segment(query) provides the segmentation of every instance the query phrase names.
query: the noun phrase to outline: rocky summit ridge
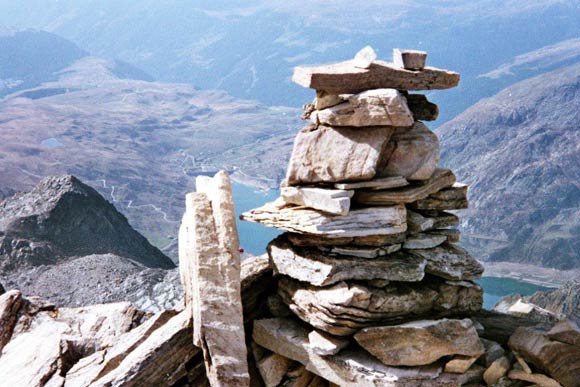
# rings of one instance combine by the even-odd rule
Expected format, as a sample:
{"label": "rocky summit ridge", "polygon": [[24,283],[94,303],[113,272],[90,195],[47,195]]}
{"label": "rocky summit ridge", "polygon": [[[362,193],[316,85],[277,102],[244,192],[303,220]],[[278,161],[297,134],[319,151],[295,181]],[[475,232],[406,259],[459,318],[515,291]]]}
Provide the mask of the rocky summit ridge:
{"label": "rocky summit ridge", "polygon": [[467,185],[458,183],[452,170],[439,167],[439,139],[418,119],[428,120],[439,111],[423,96],[413,96],[408,91],[455,87],[460,79],[457,73],[425,66],[427,53],[410,50],[394,50],[395,63],[377,61],[373,48],[365,47],[353,60],[334,65],[296,69],[295,82],[316,89],[316,99],[305,107],[303,117],[311,122],[298,133],[279,200],[242,214],[242,218],[287,231],[268,245],[266,256],[241,262],[231,183],[225,170],[212,177],[197,176],[197,192],[188,193],[179,234],[179,274],[183,289],[183,304],[174,309],[146,315],[127,303],[97,305],[83,308],[60,308],[38,297],[26,297],[14,289],[0,295],[0,374],[10,385],[37,386],[374,386],[396,387],[491,386],[580,386],[580,329],[574,321],[540,313],[526,316],[526,304],[507,314],[482,310],[482,288],[473,281],[482,275],[484,267],[459,245],[458,218],[452,211],[467,208]]}
{"label": "rocky summit ridge", "polygon": [[156,248],[149,244],[145,238],[131,227],[126,218],[97,192],[73,176],[45,177],[32,191],[25,193],[18,193],[0,202],[0,239],[1,271],[6,272],[26,266],[35,266],[43,264],[53,264],[70,258],[92,254],[103,254],[112,253],[130,258],[148,267],[171,268],[175,266],[172,261]]}

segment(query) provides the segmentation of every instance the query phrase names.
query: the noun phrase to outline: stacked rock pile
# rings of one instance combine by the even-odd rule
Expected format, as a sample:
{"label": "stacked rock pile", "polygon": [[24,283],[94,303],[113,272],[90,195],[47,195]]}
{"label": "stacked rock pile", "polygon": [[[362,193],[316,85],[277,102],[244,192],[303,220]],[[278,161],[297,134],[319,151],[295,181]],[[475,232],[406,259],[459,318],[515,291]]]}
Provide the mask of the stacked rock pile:
{"label": "stacked rock pile", "polygon": [[[267,385],[310,385],[296,382],[308,370],[310,379],[342,385],[397,386],[459,385],[481,381],[484,368],[474,363],[486,351],[472,320],[466,318],[482,309],[482,288],[472,281],[482,275],[483,267],[458,245],[459,232],[452,228],[460,219],[448,211],[467,208],[467,186],[456,182],[453,172],[438,165],[440,151],[437,136],[421,122],[437,119],[438,108],[423,95],[408,91],[451,88],[459,83],[459,73],[425,66],[426,52],[394,50],[394,63],[378,61],[371,47],[366,47],[353,60],[328,66],[296,68],[293,79],[296,83],[316,90],[316,99],[305,107],[303,116],[310,123],[297,135],[280,199],[241,215],[242,219],[257,222],[287,231],[268,245],[269,260],[278,277],[277,293],[267,300],[274,318],[254,322],[254,353]],[[289,370],[290,359],[302,365]]]}

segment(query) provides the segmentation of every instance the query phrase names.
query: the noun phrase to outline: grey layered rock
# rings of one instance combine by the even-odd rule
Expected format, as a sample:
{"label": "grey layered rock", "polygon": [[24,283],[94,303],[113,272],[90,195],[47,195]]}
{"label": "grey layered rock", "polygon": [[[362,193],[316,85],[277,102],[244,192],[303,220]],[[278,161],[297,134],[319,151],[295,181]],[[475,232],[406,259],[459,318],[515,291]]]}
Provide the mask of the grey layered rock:
{"label": "grey layered rock", "polygon": [[484,345],[485,349],[485,354],[478,359],[478,363],[483,365],[488,368],[493,362],[504,355],[505,351],[501,345],[496,342],[482,338],[481,340]]}
{"label": "grey layered rock", "polygon": [[448,242],[455,243],[459,242],[461,237],[461,234],[459,230],[455,229],[434,229],[426,232],[427,234],[432,235],[439,235],[444,236],[446,237]]}
{"label": "grey layered rock", "polygon": [[383,288],[369,287],[357,283],[343,282],[323,288],[306,284],[283,276],[278,283],[278,292],[284,301],[297,316],[316,328],[337,336],[348,336],[365,327],[386,323],[397,323],[427,316],[440,317],[464,313],[473,313],[481,309],[482,301],[482,290],[478,285],[467,283],[447,283],[434,278],[416,283],[391,283]]}
{"label": "grey layered rock", "polygon": [[320,126],[316,127],[307,127],[301,130],[296,137],[286,176],[288,185],[295,185],[328,182],[329,183],[366,180],[372,179],[377,174],[381,155],[393,132],[393,127],[374,127],[363,130],[349,127],[339,127]]}
{"label": "grey layered rock", "polygon": [[349,211],[351,198],[354,194],[354,191],[326,189],[321,188],[299,187],[281,187],[281,197],[285,203],[308,207],[314,209],[320,210],[331,214],[342,215],[347,215]]}
{"label": "grey layered rock", "polygon": [[459,320],[444,319],[440,320],[422,320],[399,325],[365,328],[354,335],[355,340],[366,350],[387,365],[400,366],[413,366],[431,364],[442,357],[452,355],[459,355],[471,357],[477,357],[484,353],[484,347],[480,341],[472,321],[468,319]]}
{"label": "grey layered rock", "polygon": [[362,190],[355,192],[353,199],[355,202],[366,205],[383,205],[397,203],[411,203],[424,198],[435,192],[452,185],[455,181],[455,176],[449,169],[437,169],[433,174],[429,180],[421,184],[416,184],[401,188],[389,190],[373,191]]}
{"label": "grey layered rock", "polygon": [[310,116],[310,120],[314,123],[332,126],[347,126],[358,127],[381,126],[409,127],[413,125],[414,121],[412,113],[407,105],[407,102],[400,92],[394,89],[376,89],[374,90],[368,90],[361,93],[349,96],[347,102],[342,103],[322,110],[313,111]]}
{"label": "grey layered rock", "polygon": [[455,214],[443,211],[428,210],[424,211],[420,211],[423,215],[428,217],[434,221],[433,228],[438,229],[443,229],[449,227],[455,226],[459,224],[459,217]]}
{"label": "grey layered rock", "polygon": [[221,171],[212,179],[205,177],[199,179],[195,182],[200,192],[188,194],[186,198],[186,208],[179,234],[180,271],[186,295],[186,307],[192,310],[194,322],[193,339],[194,344],[202,349],[205,360],[207,375],[211,383],[217,385],[249,385],[249,379],[242,307],[239,247],[230,182],[226,173]]}
{"label": "grey layered rock", "polygon": [[385,235],[375,235],[360,237],[328,237],[324,235],[315,235],[303,234],[289,233],[288,237],[292,244],[299,246],[350,246],[373,247],[393,246],[402,243],[406,238],[406,234],[403,232]]}
{"label": "grey layered rock", "polygon": [[519,327],[510,338],[508,344],[511,349],[528,362],[545,371],[553,378],[566,387],[580,386],[580,381],[577,376],[580,375],[580,347],[556,341],[551,341],[543,332],[530,328]]}
{"label": "grey layered rock", "polygon": [[355,66],[355,62],[351,60],[335,64],[313,67],[295,67],[292,81],[304,87],[322,90],[335,94],[344,94],[355,93],[371,89],[390,88],[402,90],[418,90],[445,89],[457,86],[460,77],[458,73],[426,66],[423,70],[417,72],[403,69],[392,63],[381,61],[374,61],[368,69],[362,69]]}
{"label": "grey layered rock", "polygon": [[436,134],[431,131],[421,122],[415,122],[411,128],[397,128],[391,137],[381,157],[381,168],[376,175],[380,177],[402,176],[409,180],[426,180],[430,178],[436,169],[440,158],[439,142]]}
{"label": "grey layered rock", "polygon": [[574,321],[567,319],[556,324],[547,334],[550,339],[564,343],[572,345],[580,346],[580,329]]}
{"label": "grey layered rock", "polygon": [[413,114],[415,121],[432,121],[437,119],[439,114],[439,110],[437,105],[429,101],[425,95],[421,94],[411,94],[405,93],[405,97],[406,97],[409,108]]}
{"label": "grey layered rock", "polygon": [[407,210],[407,221],[408,231],[411,233],[418,233],[432,229],[434,227],[435,221],[432,219],[410,210]]}
{"label": "grey layered rock", "polygon": [[479,278],[482,274],[484,270],[483,266],[464,249],[455,245],[446,243],[434,248],[418,250],[412,252],[427,260],[426,272],[444,278],[454,280],[466,280]]}
{"label": "grey layered rock", "polygon": [[367,181],[351,183],[335,183],[334,187],[338,189],[350,190],[357,189],[367,189],[376,190],[396,188],[403,187],[409,185],[409,183],[406,179],[401,176],[394,176],[396,177],[379,178]]}
{"label": "grey layered rock", "polygon": [[[387,367],[364,351],[346,349],[335,355],[325,356],[316,355],[310,348],[308,340],[308,330],[293,320],[285,319],[267,319],[254,322],[253,340],[259,345],[277,353],[282,353],[286,356],[304,365],[306,369],[335,384],[343,386],[354,385],[364,387],[390,386],[391,387],[417,385],[423,382],[429,382],[440,375],[441,369],[439,365],[431,365],[422,367],[408,368]],[[424,386],[431,386],[429,383]]]}
{"label": "grey layered rock", "polygon": [[336,354],[349,345],[349,340],[344,338],[333,336],[323,332],[312,330],[308,335],[309,346],[312,353],[322,356],[332,355]]}
{"label": "grey layered rock", "polygon": [[323,235],[329,238],[343,238],[366,237],[399,234],[406,231],[406,211],[403,205],[388,206],[377,208],[363,208],[351,210],[348,215],[340,216],[332,215],[305,208],[288,206],[281,201],[276,201],[242,214],[240,219],[261,223],[267,226],[302,234]]}
{"label": "grey layered rock", "polygon": [[354,66],[360,68],[364,69],[368,69],[375,60],[376,60],[377,56],[374,50],[371,46],[366,46],[357,53],[354,58],[353,61]]}
{"label": "grey layered rock", "polygon": [[276,353],[273,353],[257,361],[257,366],[263,381],[266,387],[274,387],[278,386],[285,376],[291,362],[291,360],[287,358]]}
{"label": "grey layered rock", "polygon": [[430,249],[439,246],[447,240],[447,236],[443,235],[436,235],[420,233],[408,237],[403,246],[404,249]]}
{"label": "grey layered rock", "polygon": [[461,183],[455,183],[452,187],[446,188],[438,192],[432,194],[427,198],[419,200],[416,202],[412,203],[412,207],[421,210],[437,210],[441,211],[450,210],[455,210],[468,208],[467,190],[468,186]]}
{"label": "grey layered rock", "polygon": [[425,66],[427,55],[427,53],[423,51],[405,49],[401,49],[395,48],[393,51],[393,63],[397,66],[405,69],[412,70],[422,70]]}
{"label": "grey layered rock", "polygon": [[403,253],[394,253],[383,257],[361,261],[358,257],[340,256],[334,256],[326,254],[315,248],[292,247],[284,237],[279,237],[270,243],[267,248],[271,263],[276,273],[287,275],[298,280],[317,286],[327,286],[345,280],[362,280],[383,279],[391,281],[406,281],[415,282],[423,279],[426,265],[425,260],[414,256],[409,256]]}

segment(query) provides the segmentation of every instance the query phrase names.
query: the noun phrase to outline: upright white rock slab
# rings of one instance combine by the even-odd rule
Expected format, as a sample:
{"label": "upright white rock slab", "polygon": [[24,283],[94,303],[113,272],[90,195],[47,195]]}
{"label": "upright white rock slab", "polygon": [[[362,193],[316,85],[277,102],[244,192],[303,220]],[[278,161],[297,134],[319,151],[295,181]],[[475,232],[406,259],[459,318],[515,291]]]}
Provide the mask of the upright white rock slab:
{"label": "upright white rock slab", "polygon": [[249,386],[249,377],[242,310],[240,268],[239,245],[235,223],[235,215],[229,178],[225,172],[219,172],[213,179],[201,178],[196,182],[200,192],[187,194],[186,199],[186,210],[180,230],[179,240],[180,268],[186,294],[186,308],[191,308],[194,320],[193,342],[203,350],[208,378],[212,386]]}
{"label": "upright white rock slab", "polygon": [[413,115],[407,104],[406,100],[398,90],[392,89],[376,89],[349,96],[348,101],[319,111],[314,111],[310,116],[310,120],[316,124],[322,124],[334,126],[348,126],[357,127],[380,126],[412,127],[414,121]]}
{"label": "upright white rock slab", "polygon": [[355,192],[351,190],[345,190],[317,188],[303,187],[283,187],[281,190],[281,196],[285,203],[308,207],[326,212],[331,214],[342,215],[347,215],[350,208],[350,200]]}

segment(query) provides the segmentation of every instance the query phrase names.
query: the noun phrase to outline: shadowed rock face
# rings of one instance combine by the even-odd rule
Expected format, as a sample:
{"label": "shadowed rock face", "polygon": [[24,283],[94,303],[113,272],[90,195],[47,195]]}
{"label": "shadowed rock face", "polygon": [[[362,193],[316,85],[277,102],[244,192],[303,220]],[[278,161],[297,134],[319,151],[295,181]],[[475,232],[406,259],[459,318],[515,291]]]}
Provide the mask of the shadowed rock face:
{"label": "shadowed rock face", "polygon": [[579,207],[580,203],[580,171],[577,167],[580,162],[580,111],[580,63],[517,83],[490,98],[484,99],[451,121],[439,128],[438,133],[441,137],[442,162],[454,170],[459,179],[470,185],[470,209],[463,213],[462,232],[466,246],[480,258],[501,261],[523,262],[540,266],[567,269],[580,267],[578,258],[580,223]]}
{"label": "shadowed rock face", "polygon": [[5,274],[26,267],[58,263],[73,257],[95,254],[116,254],[133,260],[151,268],[174,268],[173,262],[130,226],[126,218],[117,211],[115,207],[94,190],[73,176],[68,175],[59,177],[49,177],[41,181],[31,192],[13,195],[0,203],[0,271]]}

